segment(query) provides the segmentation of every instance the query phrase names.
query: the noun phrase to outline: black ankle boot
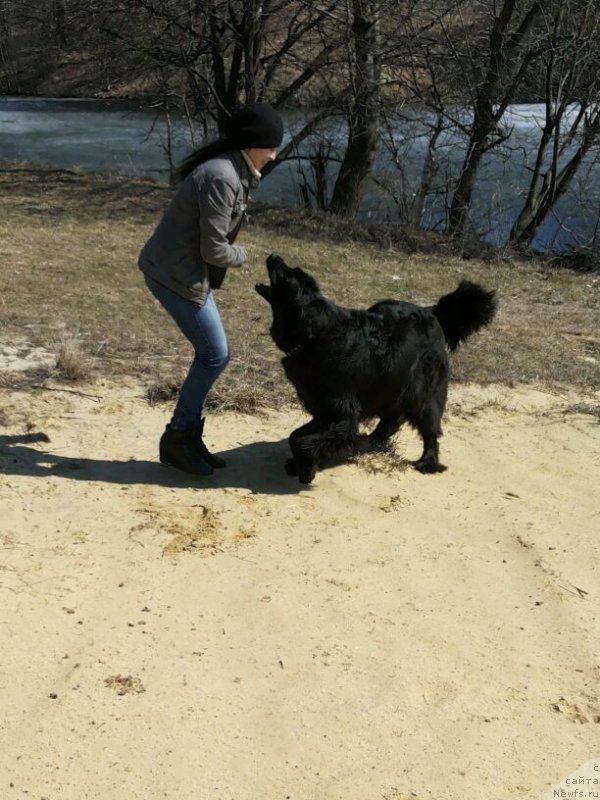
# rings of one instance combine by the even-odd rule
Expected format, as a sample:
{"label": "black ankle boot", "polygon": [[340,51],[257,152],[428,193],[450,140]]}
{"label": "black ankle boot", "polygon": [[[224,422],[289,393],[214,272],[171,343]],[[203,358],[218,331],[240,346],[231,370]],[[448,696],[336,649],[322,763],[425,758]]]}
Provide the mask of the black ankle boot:
{"label": "black ankle boot", "polygon": [[159,443],[159,455],[161,463],[173,466],[187,473],[198,475],[211,475],[213,471],[212,467],[201,456],[189,430],[183,431],[175,431],[168,424]]}
{"label": "black ankle boot", "polygon": [[202,460],[214,468],[222,468],[226,467],[226,461],[222,458],[209,452],[203,440],[203,435],[205,419],[202,418],[198,427],[194,429],[192,433],[193,439],[193,443]]}

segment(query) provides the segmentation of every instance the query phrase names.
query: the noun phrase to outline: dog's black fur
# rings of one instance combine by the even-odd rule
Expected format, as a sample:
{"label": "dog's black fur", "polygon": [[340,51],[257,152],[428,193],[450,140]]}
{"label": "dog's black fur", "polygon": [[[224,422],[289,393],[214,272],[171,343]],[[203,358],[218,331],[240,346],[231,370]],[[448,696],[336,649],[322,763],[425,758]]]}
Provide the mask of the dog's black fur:
{"label": "dog's black fur", "polygon": [[369,438],[375,444],[386,442],[405,421],[414,426],[422,437],[424,450],[415,467],[426,474],[444,470],[438,459],[438,438],[441,434],[441,421],[446,401],[449,372],[447,348],[453,350],[472,334],[492,321],[498,305],[495,294],[464,280],[453,293],[443,296],[433,307],[421,307],[407,302],[388,300],[380,301],[366,310],[348,309],[336,305],[323,296],[315,279],[300,268],[289,268],[280,256],[273,254],[266,259],[270,284],[255,284],[256,291],[270,303],[273,317],[271,335],[277,347],[285,353],[282,364],[301,401],[313,419],[290,434],[289,442],[293,457],[286,464],[287,473],[297,475],[301,483],[311,483],[323,457],[353,447],[358,439],[358,425],[361,420],[379,418]]}

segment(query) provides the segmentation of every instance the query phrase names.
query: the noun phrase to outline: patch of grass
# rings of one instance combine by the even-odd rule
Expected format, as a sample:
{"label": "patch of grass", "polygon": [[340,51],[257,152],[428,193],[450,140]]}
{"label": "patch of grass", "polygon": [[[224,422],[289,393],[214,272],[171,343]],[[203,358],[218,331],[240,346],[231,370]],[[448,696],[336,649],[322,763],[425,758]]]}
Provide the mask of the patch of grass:
{"label": "patch of grass", "polygon": [[177,397],[182,381],[179,381],[174,378],[167,378],[163,380],[159,379],[148,387],[146,393],[146,398],[150,406],[154,406],[163,403],[173,402]]}
{"label": "patch of grass", "polygon": [[224,533],[218,515],[212,509],[199,505],[200,513],[188,508],[179,518],[173,516],[167,531],[172,538],[163,548],[163,556],[172,558],[180,555],[185,552],[199,552],[207,555],[222,552],[224,544]]}
{"label": "patch of grass", "polygon": [[[364,307],[386,296],[430,305],[465,277],[497,291],[501,305],[495,322],[452,356],[453,380],[483,383],[526,384],[594,390],[600,386],[600,356],[597,346],[597,319],[600,302],[600,275],[579,273],[540,261],[495,257],[468,258],[443,238],[389,226],[385,236],[379,228],[357,228],[327,215],[256,206],[238,241],[249,249],[251,262],[241,270],[231,269],[216,297],[232,349],[232,362],[213,390],[209,402],[216,408],[250,411],[290,404],[296,398],[280,367],[281,355],[270,339],[271,310],[253,289],[255,282],[266,279],[265,257],[276,250],[290,263],[314,273],[326,295],[343,306]],[[0,337],[8,339],[25,330],[32,346],[45,346],[66,331],[78,331],[79,362],[89,367],[91,377],[136,376],[152,387],[157,375],[184,375],[192,357],[191,347],[147,290],[137,267],[137,256],[171,195],[169,189],[145,180],[34,168],[26,165],[6,165],[0,176]],[[159,391],[149,389],[148,401],[160,401]],[[2,384],[27,377],[2,375]],[[174,389],[169,387],[164,400],[172,400]]]}
{"label": "patch of grass", "polygon": [[395,475],[408,469],[412,464],[397,451],[391,447],[387,449],[382,449],[378,451],[360,454],[354,457],[353,461],[362,469],[367,472],[374,474],[378,474]]}
{"label": "patch of grass", "polygon": [[67,382],[76,382],[85,380],[90,376],[91,372],[90,358],[88,354],[83,351],[79,334],[64,332],[60,341],[56,358],[56,369],[59,377]]}
{"label": "patch of grass", "polygon": [[600,404],[588,402],[579,402],[570,405],[564,409],[564,415],[569,414],[588,415],[594,417],[599,424],[600,422]]}

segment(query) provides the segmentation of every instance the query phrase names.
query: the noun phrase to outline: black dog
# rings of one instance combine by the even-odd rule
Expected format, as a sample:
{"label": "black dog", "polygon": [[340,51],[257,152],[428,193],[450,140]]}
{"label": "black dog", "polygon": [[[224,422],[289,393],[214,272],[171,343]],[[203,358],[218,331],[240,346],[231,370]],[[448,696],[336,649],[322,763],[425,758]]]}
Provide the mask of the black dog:
{"label": "black dog", "polygon": [[453,350],[469,336],[492,321],[497,307],[495,294],[464,280],[454,292],[444,296],[432,307],[421,307],[407,302],[384,300],[365,310],[341,308],[324,297],[315,279],[301,269],[288,267],[280,256],[272,253],[266,261],[271,285],[256,284],[255,290],[271,304],[273,319],[270,331],[275,344],[285,353],[282,364],[302,403],[313,419],[290,434],[289,442],[293,457],[286,464],[287,473],[299,476],[300,483],[310,483],[324,457],[353,447],[358,440],[359,420],[378,418],[378,423],[369,438],[375,444],[386,442],[406,421],[416,428],[423,440],[424,450],[415,467],[425,474],[444,470],[438,459],[438,438],[441,434],[441,420],[446,402],[449,371],[447,348]]}

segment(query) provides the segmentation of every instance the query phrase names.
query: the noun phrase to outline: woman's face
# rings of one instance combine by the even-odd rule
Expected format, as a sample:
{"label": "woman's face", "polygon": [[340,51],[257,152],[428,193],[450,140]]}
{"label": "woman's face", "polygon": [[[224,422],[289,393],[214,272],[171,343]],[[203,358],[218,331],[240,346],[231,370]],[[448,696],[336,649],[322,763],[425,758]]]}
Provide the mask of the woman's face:
{"label": "woman's face", "polygon": [[249,148],[247,151],[248,156],[258,171],[260,171],[268,162],[276,159],[277,155],[277,148]]}

